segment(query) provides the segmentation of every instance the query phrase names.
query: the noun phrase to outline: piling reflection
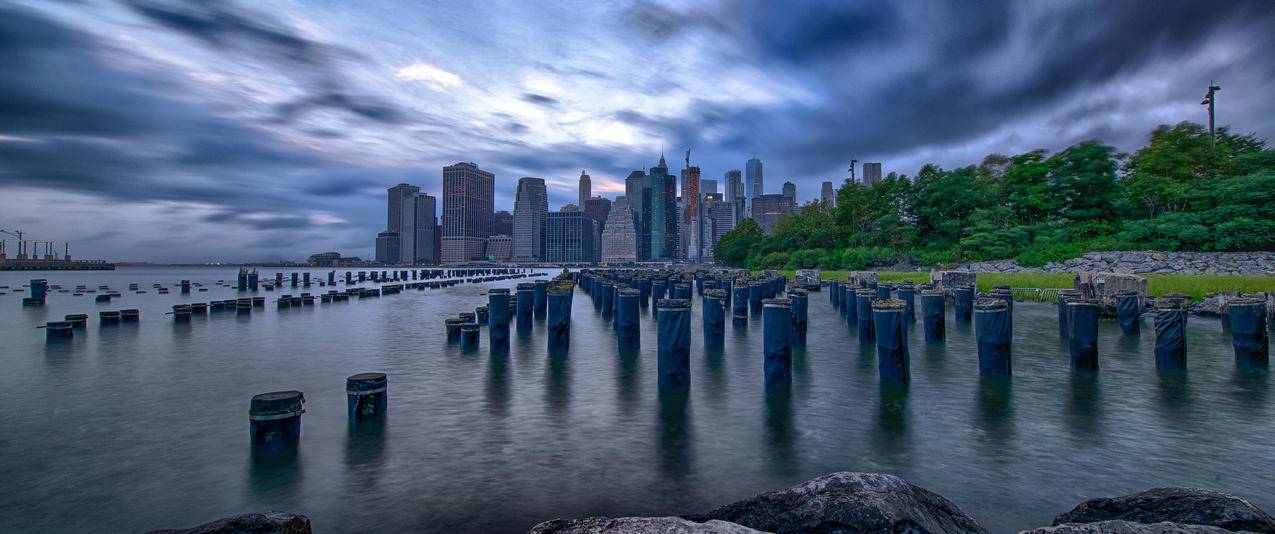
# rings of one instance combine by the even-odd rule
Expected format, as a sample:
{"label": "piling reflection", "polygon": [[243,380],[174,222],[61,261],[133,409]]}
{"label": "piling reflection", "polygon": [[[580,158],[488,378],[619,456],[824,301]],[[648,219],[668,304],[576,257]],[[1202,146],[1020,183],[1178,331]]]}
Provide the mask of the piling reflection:
{"label": "piling reflection", "polygon": [[627,416],[631,416],[635,413],[640,397],[640,349],[625,349],[620,351],[616,361],[617,395],[621,413]]}
{"label": "piling reflection", "polygon": [[566,413],[569,407],[570,399],[570,373],[569,360],[565,353],[557,352],[549,354],[546,360],[546,381],[545,404],[549,413],[553,415],[562,415]]}
{"label": "piling reflection", "polygon": [[280,498],[288,499],[295,494],[302,481],[302,459],[298,450],[294,449],[286,452],[267,454],[253,451],[249,453],[249,460],[247,466],[248,481],[247,488],[253,502],[278,502]]}
{"label": "piling reflection", "polygon": [[792,421],[792,384],[785,383],[766,386],[765,391],[766,412],[765,427],[765,445],[769,457],[768,468],[779,475],[794,472],[797,466],[796,453],[797,449],[796,436]]}
{"label": "piling reflection", "polygon": [[1161,368],[1156,370],[1158,394],[1156,398],[1163,415],[1175,419],[1181,417],[1192,401],[1191,396],[1191,390],[1188,373],[1183,369],[1173,369]]}
{"label": "piling reflection", "polygon": [[689,388],[684,387],[659,388],[659,422],[657,426],[659,434],[660,467],[664,475],[676,479],[683,479],[691,473],[693,460],[693,447],[690,434],[689,401]]}
{"label": "piling reflection", "polygon": [[907,458],[910,454],[910,431],[908,423],[909,415],[909,386],[905,384],[881,381],[879,387],[877,418],[877,432],[872,434],[872,444],[875,451],[889,458]]}
{"label": "piling reflection", "polygon": [[511,379],[509,371],[509,356],[507,352],[497,351],[491,354],[489,360],[485,392],[487,410],[491,415],[502,418],[508,415],[508,407],[511,396]]}
{"label": "piling reflection", "polygon": [[1014,410],[1012,380],[1008,377],[980,377],[977,393],[977,405],[978,409],[976,421],[986,440],[997,447],[992,451],[998,453],[1003,452],[1002,447],[1011,442],[1014,436],[1013,417]]}
{"label": "piling reflection", "polygon": [[707,393],[706,398],[716,406],[724,406],[729,396],[729,389],[726,383],[724,353],[723,347],[704,348],[704,379],[702,383]]}
{"label": "piling reflection", "polygon": [[1255,410],[1267,410],[1269,383],[1269,370],[1265,368],[1236,366],[1233,379],[1235,386],[1235,396],[1238,403]]}
{"label": "piling reflection", "polygon": [[375,490],[381,477],[385,461],[385,449],[388,439],[387,415],[385,416],[350,425],[346,436],[345,449],[345,463],[348,487],[351,492]]}
{"label": "piling reflection", "polygon": [[1071,373],[1069,377],[1069,397],[1066,407],[1065,421],[1068,429],[1076,439],[1086,440],[1101,435],[1101,411],[1099,373]]}

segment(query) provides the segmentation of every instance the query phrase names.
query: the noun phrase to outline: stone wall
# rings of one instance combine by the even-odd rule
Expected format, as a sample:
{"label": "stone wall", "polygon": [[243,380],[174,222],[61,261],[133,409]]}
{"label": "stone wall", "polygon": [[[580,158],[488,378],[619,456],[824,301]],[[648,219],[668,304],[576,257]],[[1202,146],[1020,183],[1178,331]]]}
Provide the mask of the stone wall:
{"label": "stone wall", "polygon": [[1193,274],[1275,274],[1275,252],[1243,252],[1223,253],[1128,251],[1111,252],[1093,252],[1066,261],[1049,263],[1043,268],[1022,267],[1012,260],[999,260],[962,265],[957,269],[981,272],[1108,272],[1135,274],[1170,273]]}

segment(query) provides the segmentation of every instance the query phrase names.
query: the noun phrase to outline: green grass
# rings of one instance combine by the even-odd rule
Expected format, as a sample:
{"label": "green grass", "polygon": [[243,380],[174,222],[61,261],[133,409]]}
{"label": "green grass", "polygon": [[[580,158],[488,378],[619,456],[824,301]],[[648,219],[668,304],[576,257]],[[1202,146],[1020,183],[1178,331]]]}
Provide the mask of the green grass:
{"label": "green grass", "polygon": [[[1205,275],[1183,274],[1153,274],[1145,276],[1148,280],[1148,292],[1152,297],[1168,293],[1184,293],[1196,301],[1207,295],[1223,291],[1241,291],[1246,293],[1275,292],[1275,275]],[[979,291],[985,291],[999,285],[1007,285],[1018,288],[1073,288],[1074,275],[1070,273],[979,273],[976,278]],[[915,283],[924,283],[930,280],[929,272],[898,272],[884,271],[878,272],[881,282],[897,283],[909,280]],[[850,271],[825,271],[820,274],[824,280],[846,280]],[[795,277],[795,271],[780,271],[791,280]]]}

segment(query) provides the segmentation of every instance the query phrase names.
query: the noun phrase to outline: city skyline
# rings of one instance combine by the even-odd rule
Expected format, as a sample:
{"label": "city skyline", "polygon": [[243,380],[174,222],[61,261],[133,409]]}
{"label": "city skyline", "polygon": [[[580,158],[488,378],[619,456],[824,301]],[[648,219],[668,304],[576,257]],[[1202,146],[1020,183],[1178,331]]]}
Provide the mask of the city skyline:
{"label": "city skyline", "polygon": [[[880,3],[812,5],[793,14],[773,5],[624,3],[486,4],[479,7],[372,3],[359,9],[268,0],[256,3],[85,2],[81,3],[13,2],[0,7],[1,50],[10,60],[0,88],[0,196],[7,200],[0,224],[35,237],[70,241],[77,255],[109,259],[169,261],[298,260],[321,250],[373,258],[372,236],[384,230],[385,188],[402,181],[440,195],[442,166],[472,160],[496,175],[494,206],[511,209],[518,176],[544,176],[550,205],[578,202],[580,169],[591,175],[591,194],[612,198],[624,191],[627,172],[646,168],[662,147],[675,156],[692,147],[703,178],[720,179],[755,154],[771,169],[771,183],[794,182],[802,204],[816,198],[822,181],[843,181],[850,159],[885,163],[883,171],[913,175],[924,162],[950,167],[977,164],[984,154],[1058,149],[1092,137],[1125,150],[1138,146],[1155,124],[1206,120],[1199,101],[1203,87],[1219,82],[1218,124],[1275,138],[1275,105],[1266,93],[1272,84],[1275,4],[1240,1],[1223,10],[1202,10],[1192,2],[1007,4],[972,11],[956,4],[932,6]],[[489,28],[471,43],[472,27]]]}

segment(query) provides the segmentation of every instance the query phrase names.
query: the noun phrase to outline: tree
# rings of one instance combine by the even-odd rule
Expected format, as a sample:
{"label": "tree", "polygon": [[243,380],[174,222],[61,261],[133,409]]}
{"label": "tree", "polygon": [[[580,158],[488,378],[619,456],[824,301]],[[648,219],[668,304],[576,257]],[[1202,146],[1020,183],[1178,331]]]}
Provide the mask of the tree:
{"label": "tree", "polygon": [[751,218],[745,218],[731,230],[722,236],[715,250],[715,256],[716,260],[733,267],[745,267],[749,254],[762,242],[765,236],[759,224]]}
{"label": "tree", "polygon": [[1048,175],[1052,192],[1061,203],[1060,216],[1071,221],[1100,221],[1116,219],[1117,202],[1122,196],[1120,186],[1116,178],[1115,148],[1092,141],[1088,141],[1073,146],[1054,156],[1057,161],[1056,165]]}

